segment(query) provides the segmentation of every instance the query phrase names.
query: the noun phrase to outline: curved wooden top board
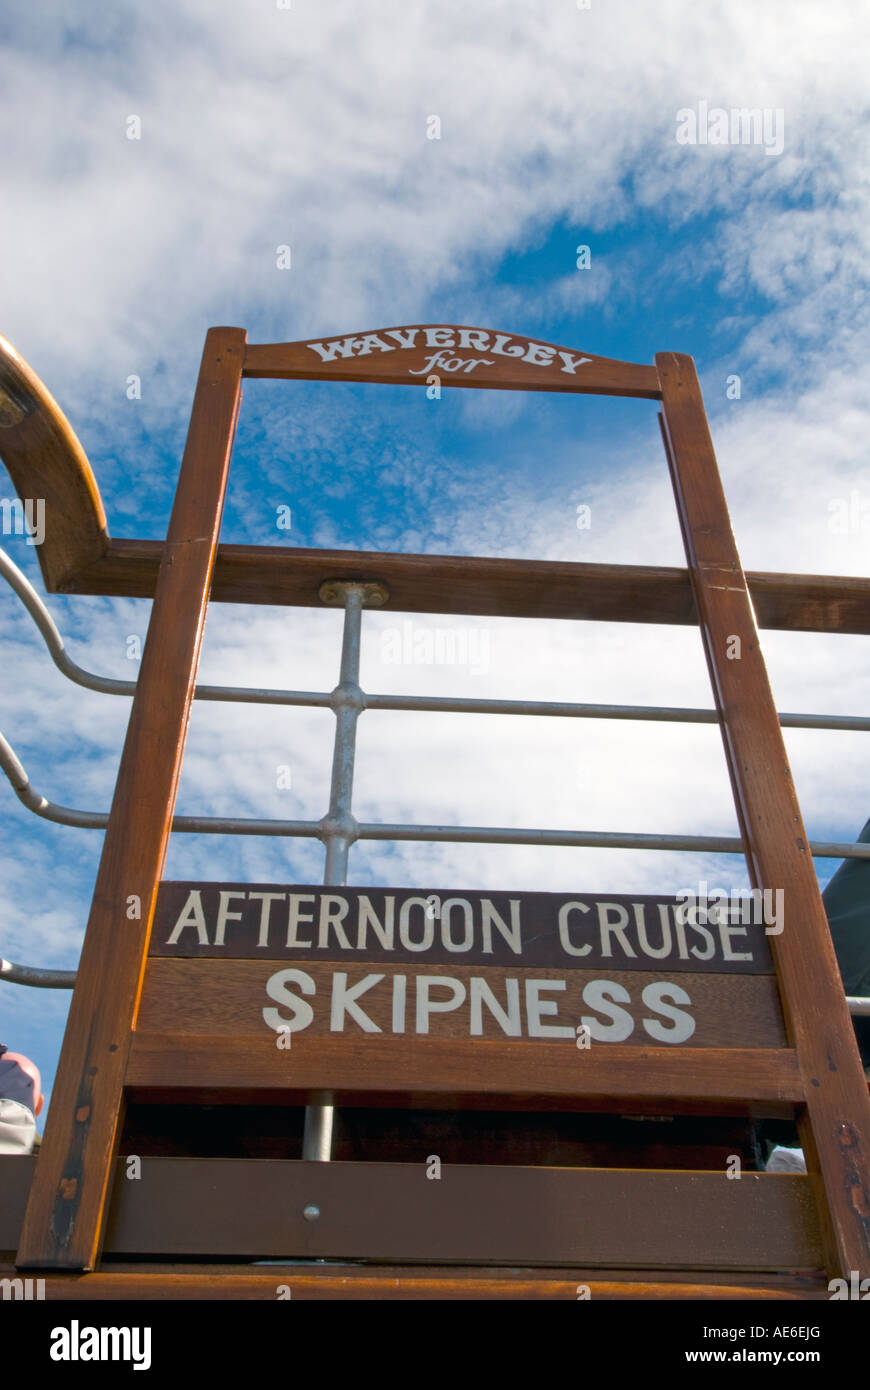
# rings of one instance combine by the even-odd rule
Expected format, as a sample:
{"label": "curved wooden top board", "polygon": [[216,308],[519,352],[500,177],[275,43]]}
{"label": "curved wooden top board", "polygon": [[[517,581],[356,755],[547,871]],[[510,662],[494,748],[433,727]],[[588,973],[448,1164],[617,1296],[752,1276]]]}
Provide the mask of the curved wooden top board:
{"label": "curved wooden top board", "polygon": [[353,335],[277,344],[248,344],[243,375],[250,377],[309,379],[425,385],[436,375],[441,385],[475,388],[534,390],[637,397],[659,399],[661,395],[657,367],[602,357],[513,334],[465,326],[429,324],[373,330]]}
{"label": "curved wooden top board", "polygon": [[47,591],[56,593],[79,571],[103,557],[108,545],[107,521],[96,481],[89,462],[69,422],[45,386],[7,340],[0,336],[0,456],[22,501],[44,502],[45,537],[36,548]]}

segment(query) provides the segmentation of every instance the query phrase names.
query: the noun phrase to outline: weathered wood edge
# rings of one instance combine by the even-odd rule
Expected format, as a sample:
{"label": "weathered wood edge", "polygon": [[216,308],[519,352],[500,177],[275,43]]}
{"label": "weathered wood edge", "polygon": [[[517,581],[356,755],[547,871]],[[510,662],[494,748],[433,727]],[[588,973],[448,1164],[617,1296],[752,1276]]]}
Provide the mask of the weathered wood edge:
{"label": "weathered wood edge", "polygon": [[[44,1300],[57,1302],[182,1301],[277,1301],[279,1284],[289,1286],[294,1301],[447,1301],[510,1300],[515,1301],[578,1300],[578,1286],[586,1285],[591,1301],[651,1300],[656,1301],[822,1301],[830,1298],[823,1276],[810,1274],[766,1278],[711,1271],[701,1283],[696,1272],[669,1272],[661,1277],[624,1275],[618,1270],[608,1271],[608,1280],[586,1269],[533,1270],[529,1269],[432,1268],[428,1266],[379,1266],[363,1272],[356,1266],[300,1269],[300,1265],[273,1266],[270,1274],[252,1271],[249,1266],[204,1266],[200,1270],[179,1272],[169,1266],[155,1270],[152,1264],[116,1266],[114,1262],[102,1271],[80,1275],[44,1275]],[[16,1278],[14,1266],[0,1264],[0,1277]]]}

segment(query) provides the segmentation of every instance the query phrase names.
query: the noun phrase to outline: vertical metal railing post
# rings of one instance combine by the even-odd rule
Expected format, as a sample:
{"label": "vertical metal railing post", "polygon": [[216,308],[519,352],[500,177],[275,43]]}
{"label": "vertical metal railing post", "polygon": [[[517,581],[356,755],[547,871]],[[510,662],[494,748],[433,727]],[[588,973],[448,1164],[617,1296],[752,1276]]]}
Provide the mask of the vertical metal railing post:
{"label": "vertical metal railing post", "polygon": [[[328,812],[321,822],[320,836],[325,846],[324,886],[346,885],[349,851],[358,834],[358,826],[351,810],[358,716],[366,707],[365,696],[359,684],[362,608],[381,606],[389,596],[386,587],[377,583],[328,581],[318,590],[322,602],[331,606],[342,605],[345,613],[339,680],[330,700],[336,719],[329,806]],[[331,1092],[322,1092],[315,1103],[306,1106],[302,1153],[303,1160],[329,1161],[331,1156],[334,1116]]]}

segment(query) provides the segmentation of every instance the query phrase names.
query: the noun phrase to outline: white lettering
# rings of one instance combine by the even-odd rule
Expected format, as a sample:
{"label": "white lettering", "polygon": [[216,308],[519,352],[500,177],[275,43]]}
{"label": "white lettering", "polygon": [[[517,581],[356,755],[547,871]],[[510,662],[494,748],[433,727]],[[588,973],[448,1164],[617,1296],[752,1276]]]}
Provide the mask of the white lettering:
{"label": "white lettering", "polygon": [[571,911],[576,910],[586,913],[590,910],[587,904],[577,901],[571,901],[563,904],[560,908],[558,916],[558,926],[560,941],[566,953],[577,956],[585,956],[591,951],[591,947],[588,943],[582,946],[574,946],[570,939],[568,920],[568,916]]}
{"label": "white lettering", "polygon": [[147,1370],[151,1367],[151,1327],[80,1327],[78,1319],[72,1319],[69,1327],[54,1327],[51,1332],[50,1358],[56,1361],[132,1361],[134,1371]]}
{"label": "white lettering", "polygon": [[287,968],[273,974],[266,982],[266,992],[269,998],[292,1009],[293,1013],[290,1019],[285,1018],[277,1009],[264,1007],[262,1011],[264,1020],[268,1026],[277,1032],[285,1031],[289,1032],[300,1031],[309,1026],[314,1017],[313,1010],[307,1002],[291,994],[286,986],[291,983],[297,986],[304,994],[313,995],[317,992],[314,980],[304,971],[294,968]]}
{"label": "white lettering", "polygon": [[403,1034],[405,1030],[406,991],[407,977],[402,974],[396,974],[393,978],[392,1023],[392,1030],[394,1034]]}
{"label": "white lettering", "polygon": [[558,1001],[541,999],[541,991],[564,991],[567,987],[566,980],[526,979],[525,986],[528,1037],[549,1037],[574,1038],[575,1032],[573,1026],[544,1024],[541,1017],[558,1015]]}
{"label": "white lettering", "polygon": [[712,934],[707,927],[696,921],[692,926],[693,931],[701,935],[707,944],[707,949],[703,951],[700,950],[694,945],[689,948],[691,954],[698,959],[703,960],[712,959],[715,953],[715,943]]}
{"label": "white lettering", "polygon": [[258,947],[268,947],[269,923],[272,901],[285,901],[286,894],[270,892],[257,892],[253,891],[248,893],[249,900],[261,899],[261,910],[259,928]]}
{"label": "white lettering", "polygon": [[[416,1033],[421,1034],[429,1034],[429,1017],[432,1013],[454,1011],[466,1000],[466,987],[459,981],[447,976],[418,976],[416,982]],[[430,990],[437,987],[443,987],[451,992],[451,997],[447,1000],[436,1001],[430,998]]]}
{"label": "white lettering", "polygon": [[395,350],[392,345],[385,343],[377,334],[371,334],[363,337],[357,352],[356,356],[369,355],[373,350],[378,350],[384,352],[390,352]]}
{"label": "white lettering", "polygon": [[362,1030],[369,1033],[382,1031],[359,1006],[356,1001],[359,996],[373,987],[385,978],[383,974],[369,974],[348,989],[347,983],[348,977],[346,972],[335,972],[333,976],[330,1021],[330,1031],[344,1031],[344,1021],[345,1013],[355,1021]]}
{"label": "white lettering", "polygon": [[718,926],[723,959],[730,960],[753,960],[752,952],[737,952],[731,949],[731,937],[737,935],[748,936],[746,926],[729,926],[727,922],[720,919]]}
{"label": "white lettering", "polygon": [[592,980],[584,987],[582,996],[584,1004],[613,1019],[610,1024],[604,1024],[594,1016],[582,1016],[581,1023],[588,1028],[593,1040],[617,1043],[625,1041],[633,1032],[634,1020],[628,1011],[619,1006],[623,1003],[630,1003],[630,995],[627,989],[615,982],[606,980]]}
{"label": "white lettering", "polygon": [[522,1032],[519,985],[518,979],[510,978],[505,980],[506,1010],[502,1008],[501,1004],[486,981],[480,977],[472,977],[469,984],[470,994],[470,1035],[480,1037],[483,1033],[482,1007],[484,1003],[505,1034],[509,1036],[520,1037]]}
{"label": "white lettering", "polygon": [[[457,897],[444,900],[441,910],[441,941],[446,950],[453,952],[467,951],[473,947],[474,927],[472,907],[470,901]],[[459,908],[464,920],[464,928],[462,938],[458,941],[454,941],[451,929],[451,914],[454,908]]]}
{"label": "white lettering", "polygon": [[394,338],[400,349],[410,349],[414,347],[416,338],[419,331],[416,327],[407,329],[387,330],[387,336]]}
{"label": "white lettering", "polygon": [[437,368],[442,371],[453,373],[461,369],[468,375],[477,365],[494,365],[488,359],[449,357],[444,350],[440,350],[426,359],[423,367],[419,370],[409,369],[409,375],[429,376]]}
{"label": "white lettering", "polygon": [[[525,350],[521,344],[513,342],[510,335],[500,334],[496,334],[495,339],[490,351],[497,354],[512,357],[522,357]],[[509,347],[505,346],[510,343],[513,344]]]}
{"label": "white lettering", "polygon": [[247,896],[246,892],[237,892],[221,890],[219,896],[219,901],[214,944],[221,946],[225,945],[225,929],[228,921],[241,921],[242,913],[229,910],[229,904],[234,898],[244,902]]}
{"label": "white lettering", "polygon": [[[404,900],[400,909],[399,934],[400,943],[408,950],[417,952],[429,950],[432,945],[434,937],[434,919],[428,912],[428,900],[421,897],[411,897]],[[410,918],[411,910],[415,907],[419,908],[423,916],[423,932],[422,939],[418,942],[412,941],[410,933]]]}
{"label": "white lettering", "polygon": [[458,346],[463,349],[473,348],[476,350],[485,352],[489,350],[489,334],[485,331],[466,329],[460,329]]}
{"label": "white lettering", "polygon": [[349,909],[349,905],[346,899],[337,895],[326,894],[321,897],[320,906],[318,936],[318,948],[327,948],[330,927],[334,932],[341,950],[351,950],[352,946],[341,924]]}
{"label": "white lettering", "polygon": [[191,890],[181,913],[170,935],[167,940],[167,944],[174,944],[178,942],[181,931],[188,927],[195,927],[197,931],[198,944],[208,945],[209,941],[200,890]]}
{"label": "white lettering", "polygon": [[492,953],[492,929],[494,925],[516,955],[522,955],[522,946],[520,916],[521,899],[509,899],[511,922],[509,927],[488,898],[481,900],[481,920],[482,948],[484,953]]}
{"label": "white lettering", "polygon": [[562,372],[574,375],[577,367],[592,361],[593,359],[589,357],[578,357],[566,352],[562,350],[558,350],[558,355],[561,359],[563,363]]}
{"label": "white lettering", "polygon": [[529,343],[525,355],[524,360],[534,365],[546,366],[551,364],[555,355],[555,348],[545,345],[534,343]]}
{"label": "white lettering", "polygon": [[337,355],[343,358],[352,357],[355,349],[359,346],[361,340],[357,338],[348,338],[341,340],[335,340],[329,343],[308,343],[309,349],[316,351],[324,362],[331,362],[335,360]]}
{"label": "white lettering", "polygon": [[685,1043],[695,1032],[695,1020],[683,1010],[673,1007],[665,1001],[669,999],[678,1004],[691,1005],[691,998],[684,989],[676,984],[665,982],[657,982],[646,985],[642,992],[643,1004],[673,1021],[672,1026],[667,1027],[655,1019],[642,1018],[642,1026],[649,1035],[657,1041],[672,1044]]}
{"label": "white lettering", "polygon": [[648,939],[645,920],[645,904],[633,903],[639,945],[645,954],[655,959],[662,959],[670,955],[672,948],[672,942],[668,910],[667,906],[659,904],[658,909],[661,928],[662,945],[658,947],[653,947]]}
{"label": "white lettering", "polygon": [[395,899],[394,895],[385,895],[385,920],[382,924],[375,913],[368,895],[360,894],[356,950],[366,949],[368,927],[370,926],[383,949],[394,950],[394,931]]}
{"label": "white lettering", "polygon": [[313,923],[313,913],[301,913],[300,908],[302,903],[315,903],[314,895],[290,893],[289,897],[288,914],[288,923],[286,945],[288,949],[292,947],[305,948],[313,946],[313,941],[300,940],[297,935],[299,925]]}
{"label": "white lettering", "polygon": [[[613,952],[610,940],[611,935],[617,936],[624,955],[636,958],[636,953],[626,937],[625,928],[629,919],[627,910],[621,904],[609,903],[598,903],[597,907],[601,940],[601,951],[604,956],[612,956]],[[610,920],[611,911],[617,914],[616,923]]]}
{"label": "white lettering", "polygon": [[[305,344],[309,349],[317,353],[323,362],[328,363],[344,358],[367,356],[376,351],[413,350],[421,334],[426,347],[438,349],[471,349],[519,359],[534,366],[545,367],[552,365],[557,354],[562,364],[560,370],[564,373],[574,375],[578,367],[592,361],[590,357],[578,355],[543,344],[501,333],[492,334],[484,330],[465,328],[455,330],[448,326],[426,326],[386,330],[381,334],[374,333],[361,336]],[[494,365],[486,359],[447,357],[440,350],[427,359],[427,365],[423,372],[413,371],[414,375],[430,374],[437,366],[451,373],[460,370],[469,373],[478,365]],[[688,113],[694,123],[694,112]]]}

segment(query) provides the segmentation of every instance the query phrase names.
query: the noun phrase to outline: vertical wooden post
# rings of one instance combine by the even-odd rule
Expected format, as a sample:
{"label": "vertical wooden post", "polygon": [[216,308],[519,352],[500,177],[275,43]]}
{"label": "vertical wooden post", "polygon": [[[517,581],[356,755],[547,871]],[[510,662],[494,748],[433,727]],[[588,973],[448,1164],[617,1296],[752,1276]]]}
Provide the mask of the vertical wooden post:
{"label": "vertical wooden post", "polygon": [[241,390],[246,334],[241,328],[213,328],[207,334],[185,450],[91,908],[50,1111],[24,1223],[18,1262],[24,1268],[92,1269],[98,1256],[112,1159],[123,1110],[123,1088],[131,1031],[135,1025],[153,915],[170,831],[197,670]]}
{"label": "vertical wooden post", "polygon": [[770,936],[788,1030],[803,1079],[807,1104],[800,1131],[825,1233],[830,1273],[848,1278],[851,1271],[870,1277],[870,1102],[779,723],[762,656],[756,623],[732,531],[694,364],[689,356],[664,353],[655,355],[661,384],[666,446],[707,659],[753,888],[783,889],[784,925],[781,934]]}

